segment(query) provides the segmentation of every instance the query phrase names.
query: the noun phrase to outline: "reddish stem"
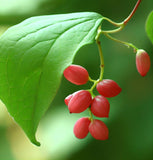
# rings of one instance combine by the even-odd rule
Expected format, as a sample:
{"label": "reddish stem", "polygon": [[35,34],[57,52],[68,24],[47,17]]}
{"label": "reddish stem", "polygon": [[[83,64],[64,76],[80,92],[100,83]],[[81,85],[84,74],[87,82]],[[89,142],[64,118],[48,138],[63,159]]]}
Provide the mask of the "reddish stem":
{"label": "reddish stem", "polygon": [[134,8],[130,14],[124,21],[124,24],[125,26],[132,17],[136,11],[139,5],[142,0],[138,0]]}

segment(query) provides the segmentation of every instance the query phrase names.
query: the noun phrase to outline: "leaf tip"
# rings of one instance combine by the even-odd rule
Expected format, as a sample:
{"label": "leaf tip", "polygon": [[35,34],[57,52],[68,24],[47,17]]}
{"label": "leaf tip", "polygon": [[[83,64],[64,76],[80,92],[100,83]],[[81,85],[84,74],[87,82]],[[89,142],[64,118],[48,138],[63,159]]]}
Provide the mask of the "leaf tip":
{"label": "leaf tip", "polygon": [[33,144],[39,147],[41,145],[40,142],[37,141],[35,135],[35,134],[31,136],[28,136],[28,137],[32,144]]}
{"label": "leaf tip", "polygon": [[32,142],[32,143],[37,146],[40,147],[41,143],[40,145],[40,142],[39,142],[35,139],[30,141]]}

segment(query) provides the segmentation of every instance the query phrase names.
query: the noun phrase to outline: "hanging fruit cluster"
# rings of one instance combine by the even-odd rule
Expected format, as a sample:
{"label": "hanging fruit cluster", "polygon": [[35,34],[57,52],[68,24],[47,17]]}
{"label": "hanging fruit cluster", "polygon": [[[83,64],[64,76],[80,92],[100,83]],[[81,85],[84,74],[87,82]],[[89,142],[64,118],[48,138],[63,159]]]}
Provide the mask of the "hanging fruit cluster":
{"label": "hanging fruit cluster", "polygon": [[[80,113],[88,109],[90,113],[90,117],[84,117],[79,119],[74,126],[73,130],[74,134],[77,138],[82,139],[86,137],[88,133],[88,132],[96,139],[100,140],[104,140],[108,139],[109,132],[107,127],[104,122],[101,121],[97,119],[93,119],[93,115],[97,117],[104,118],[108,118],[110,109],[110,105],[108,100],[107,98],[113,97],[118,95],[121,91],[121,89],[118,84],[114,81],[109,79],[103,79],[104,65],[100,43],[98,42],[99,51],[101,55],[101,71],[100,76],[98,80],[93,80],[90,78],[87,70],[81,66],[77,65],[71,65],[64,70],[64,77],[73,84],[80,85],[86,84],[89,80],[90,81],[94,83],[91,89],[85,90],[80,90],[69,95],[64,99],[65,103],[68,107],[70,113]],[[141,76],[145,76],[149,70],[150,68],[150,58],[146,51],[145,51],[141,49],[136,49],[136,65],[137,69]],[[95,96],[93,92],[94,88],[96,88],[100,95]]]}
{"label": "hanging fruit cluster", "polygon": [[[96,139],[100,140],[104,140],[108,139],[108,136],[109,132],[107,126],[101,121],[97,119],[93,119],[93,115],[97,117],[103,118],[107,118],[109,116],[110,106],[109,102],[107,98],[113,97],[118,95],[121,91],[121,89],[118,84],[114,81],[109,79],[103,79],[104,67],[104,63],[103,54],[99,39],[101,34],[105,35],[108,38],[112,40],[120,43],[127,46],[129,48],[133,48],[134,52],[135,54],[136,52],[136,67],[141,76],[145,77],[150,68],[150,58],[146,51],[142,49],[138,49],[136,46],[131,43],[125,42],[117,39],[111,36],[110,34],[118,32],[122,30],[134,14],[138,7],[141,1],[142,0],[138,0],[134,8],[130,14],[123,22],[119,23],[117,23],[113,21],[106,17],[103,17],[104,20],[106,20],[118,28],[113,30],[102,30],[100,25],[95,38],[98,47],[100,58],[100,73],[99,78],[100,79],[96,80],[91,79],[89,75],[87,70],[81,66],[75,65],[71,65],[64,70],[64,77],[69,81],[74,84],[78,85],[82,85],[88,82],[89,81],[93,82],[93,84],[90,89],[86,90],[81,90],[74,93],[70,95],[65,98],[65,103],[68,107],[70,113],[80,113],[84,111],[88,108],[90,115],[90,117],[84,117],[79,119],[74,126],[74,130],[73,130],[76,137],[81,139],[86,137],[88,133],[89,132]],[[96,88],[100,95],[94,95],[93,90]]]}
{"label": "hanging fruit cluster", "polygon": [[[93,89],[91,90],[80,90],[70,95],[65,98],[65,103],[68,107],[70,113],[80,113],[84,111],[88,108],[91,113],[91,115],[93,114],[94,116],[103,118],[109,116],[110,106],[109,102],[106,97],[112,97],[116,96],[121,92],[121,88],[119,86],[115,81],[109,79],[105,79],[101,81],[95,81],[97,90],[98,91],[100,95],[95,96],[93,93]],[[106,125],[102,121],[95,119],[92,118],[92,116],[88,118],[86,117],[80,118],[76,123],[74,127],[74,133],[76,137],[81,139],[86,137],[88,133],[89,132],[96,139],[103,140],[108,139],[108,129]],[[90,79],[89,76],[88,71],[84,68],[78,65],[71,65],[64,70],[64,75],[67,80],[74,84],[79,85],[85,84]]]}

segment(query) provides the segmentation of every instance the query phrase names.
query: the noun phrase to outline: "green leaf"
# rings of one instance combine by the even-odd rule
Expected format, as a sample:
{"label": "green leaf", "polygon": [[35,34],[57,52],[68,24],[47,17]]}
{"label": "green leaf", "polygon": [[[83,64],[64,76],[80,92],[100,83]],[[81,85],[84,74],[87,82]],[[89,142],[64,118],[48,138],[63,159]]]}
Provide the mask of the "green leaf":
{"label": "green leaf", "polygon": [[94,42],[98,27],[99,27],[102,21],[102,16],[96,13],[88,12],[78,13],[36,17],[30,18],[15,26],[7,30],[0,38],[0,98],[6,106],[9,112],[15,120],[22,128],[27,135],[31,142],[37,145],[41,144],[35,139],[35,133],[40,120],[51,103],[59,87],[62,75],[65,68],[71,64],[77,51],[83,46]]}
{"label": "green leaf", "polygon": [[149,15],[146,22],[146,30],[147,34],[153,44],[153,10]]}

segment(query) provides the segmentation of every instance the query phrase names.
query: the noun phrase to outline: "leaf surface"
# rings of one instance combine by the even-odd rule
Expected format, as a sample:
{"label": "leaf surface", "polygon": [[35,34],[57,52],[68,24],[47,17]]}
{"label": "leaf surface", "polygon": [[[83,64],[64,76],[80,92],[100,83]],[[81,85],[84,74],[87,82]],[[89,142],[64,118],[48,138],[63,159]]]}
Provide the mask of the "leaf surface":
{"label": "leaf surface", "polygon": [[94,42],[98,27],[99,27],[103,19],[101,15],[93,12],[83,12],[81,13],[77,13],[46,16],[41,16],[30,18],[17,25],[10,28],[0,37],[0,98],[6,106],[9,112],[15,120],[22,128],[33,144],[40,145],[40,143],[35,139],[35,134],[39,121],[46,111],[54,98],[59,87],[62,75],[65,68],[71,64],[77,51],[83,46]]}
{"label": "leaf surface", "polygon": [[153,45],[153,10],[149,15],[147,19],[146,26],[146,31],[148,36],[152,43]]}

